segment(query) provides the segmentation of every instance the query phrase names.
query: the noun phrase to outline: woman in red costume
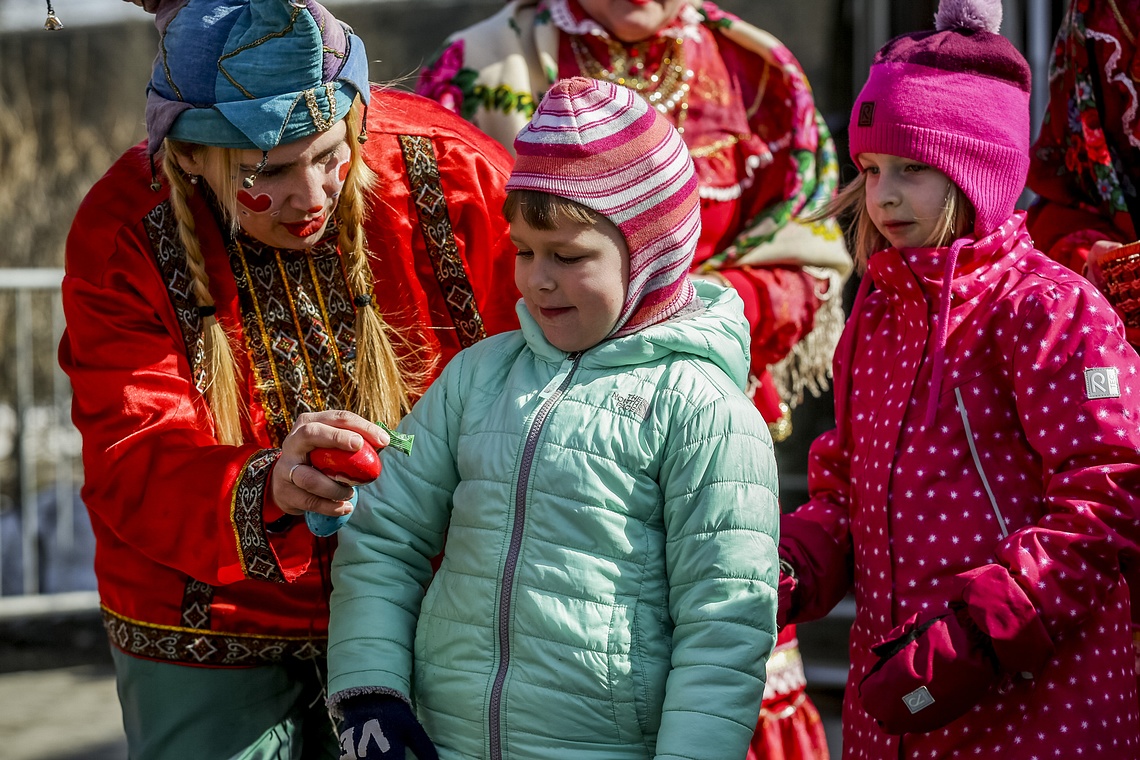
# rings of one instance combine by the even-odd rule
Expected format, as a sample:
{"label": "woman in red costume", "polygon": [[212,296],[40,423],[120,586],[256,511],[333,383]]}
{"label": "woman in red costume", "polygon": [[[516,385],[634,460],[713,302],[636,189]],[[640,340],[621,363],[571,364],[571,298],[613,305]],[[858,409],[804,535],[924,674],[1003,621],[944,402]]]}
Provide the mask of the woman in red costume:
{"label": "woman in red costume", "polygon": [[[1133,285],[1130,296],[1112,290],[1113,271],[1107,281],[1101,265],[1116,257],[1115,249],[1140,238],[1140,47],[1136,46],[1140,27],[1140,0],[1073,0],[1057,35],[1049,71],[1050,95],[1042,129],[1032,149],[1028,187],[1040,196],[1029,209],[1028,226],[1039,248],[1059,262],[1086,275],[1108,295],[1124,319],[1130,343],[1140,347],[1140,285]],[[1109,267],[1134,282],[1140,281],[1140,252]]]}
{"label": "woman in red costume", "polygon": [[[582,75],[633,87],[673,123],[689,146],[700,180],[702,233],[692,272],[737,290],[752,328],[752,396],[778,442],[791,433],[790,409],[809,391],[817,393],[826,385],[834,346],[842,326],[841,285],[851,266],[839,229],[831,221],[811,223],[802,220],[833,197],[838,174],[833,145],[801,67],[789,51],[771,35],[701,0],[512,0],[496,15],[451,36],[438,57],[421,72],[416,90],[459,113],[509,148],[546,90],[556,79]],[[805,683],[794,628],[784,629],[768,668],[768,687],[750,757],[759,758],[822,758],[828,754],[817,711],[804,694]]]}
{"label": "woman in red costume", "polygon": [[62,295],[68,324],[59,358],[74,387],[73,418],[83,436],[84,495],[97,540],[96,573],[132,758],[337,757],[340,753],[322,698],[329,565],[336,541],[308,529],[309,517],[345,518],[353,492],[308,464],[313,449],[386,445],[389,436],[373,419],[393,427],[445,360],[484,335],[516,327],[513,255],[501,211],[511,158],[483,134],[431,101],[370,86],[363,42],[312,0],[136,0],[155,15],[161,42],[147,98],[148,141],[127,152],[90,191],[73,222]]}

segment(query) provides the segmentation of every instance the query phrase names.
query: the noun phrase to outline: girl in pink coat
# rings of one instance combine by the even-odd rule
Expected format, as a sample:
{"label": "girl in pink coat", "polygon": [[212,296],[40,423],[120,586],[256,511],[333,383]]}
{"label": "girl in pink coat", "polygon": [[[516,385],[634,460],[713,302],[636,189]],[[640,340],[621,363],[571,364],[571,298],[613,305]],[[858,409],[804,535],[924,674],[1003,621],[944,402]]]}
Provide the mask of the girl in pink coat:
{"label": "girl in pink coat", "polygon": [[843,722],[843,758],[1134,758],[1140,756],[1140,727],[1132,668],[1129,597],[1120,566],[1137,560],[1140,506],[1140,362],[1112,308],[1087,281],[1036,251],[1014,203],[1022,191],[1028,167],[1030,74],[1024,58],[998,33],[1000,1],[943,2],[937,17],[938,31],[899,36],[879,51],[850,119],[850,150],[862,174],[839,196],[834,211],[854,214],[857,256],[865,275],[835,360],[837,428],[813,442],[809,467],[810,501],[782,522],[781,614],[788,623],[820,618],[853,589],[856,603]]}

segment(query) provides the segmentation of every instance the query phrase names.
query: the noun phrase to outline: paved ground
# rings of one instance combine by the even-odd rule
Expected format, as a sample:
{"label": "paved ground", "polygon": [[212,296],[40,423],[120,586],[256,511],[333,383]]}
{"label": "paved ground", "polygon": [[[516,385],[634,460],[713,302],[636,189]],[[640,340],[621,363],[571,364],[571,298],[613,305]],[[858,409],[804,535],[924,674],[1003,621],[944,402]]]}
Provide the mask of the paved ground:
{"label": "paved ground", "polygon": [[[0,626],[0,756],[6,760],[127,760],[126,747],[109,655],[97,621],[79,620],[56,625]],[[841,694],[832,688],[815,690],[812,695],[823,717],[834,759],[839,757],[839,718]],[[810,647],[820,639],[802,626],[800,633],[809,667],[813,660]]]}
{"label": "paved ground", "polygon": [[127,754],[112,671],[109,664],[91,664],[54,669],[0,674],[0,755],[9,760],[125,760]]}
{"label": "paved ground", "polygon": [[[57,669],[0,674],[0,755],[8,760],[125,760],[127,756],[112,672],[108,664],[71,666]],[[839,758],[838,716],[839,702],[833,692],[815,695],[816,703],[824,717],[834,758]]]}

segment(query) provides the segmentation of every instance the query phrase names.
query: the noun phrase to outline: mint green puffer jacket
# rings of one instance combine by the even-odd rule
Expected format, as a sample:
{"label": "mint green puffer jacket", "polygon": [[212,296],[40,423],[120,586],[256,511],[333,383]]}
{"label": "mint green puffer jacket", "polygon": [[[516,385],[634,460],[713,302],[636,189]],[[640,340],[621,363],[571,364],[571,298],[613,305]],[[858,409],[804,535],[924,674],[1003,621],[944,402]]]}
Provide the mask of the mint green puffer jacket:
{"label": "mint green puffer jacket", "polygon": [[[458,354],[399,427],[416,438],[412,456],[385,450],[381,478],[361,491],[358,508],[343,529],[333,566],[329,658],[331,704],[365,691],[392,690],[411,698],[442,759],[625,760],[652,758],[738,760],[745,757],[764,689],[765,663],[775,640],[778,519],[776,468],[767,426],[741,389],[747,375],[747,325],[736,293],[700,283],[706,310],[568,355],[550,345],[520,303],[521,331],[493,336]],[[433,580],[430,560],[445,547],[445,557]]]}

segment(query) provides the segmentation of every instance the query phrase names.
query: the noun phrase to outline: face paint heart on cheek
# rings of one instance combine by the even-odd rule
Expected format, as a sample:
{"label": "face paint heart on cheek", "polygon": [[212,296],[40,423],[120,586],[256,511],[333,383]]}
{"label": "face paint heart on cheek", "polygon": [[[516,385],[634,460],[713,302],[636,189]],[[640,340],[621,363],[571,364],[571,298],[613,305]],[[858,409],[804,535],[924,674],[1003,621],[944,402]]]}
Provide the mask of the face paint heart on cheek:
{"label": "face paint heart on cheek", "polygon": [[237,201],[246,208],[255,213],[264,213],[270,209],[273,203],[272,197],[267,194],[262,193],[255,196],[251,193],[245,190],[239,190],[237,193]]}

